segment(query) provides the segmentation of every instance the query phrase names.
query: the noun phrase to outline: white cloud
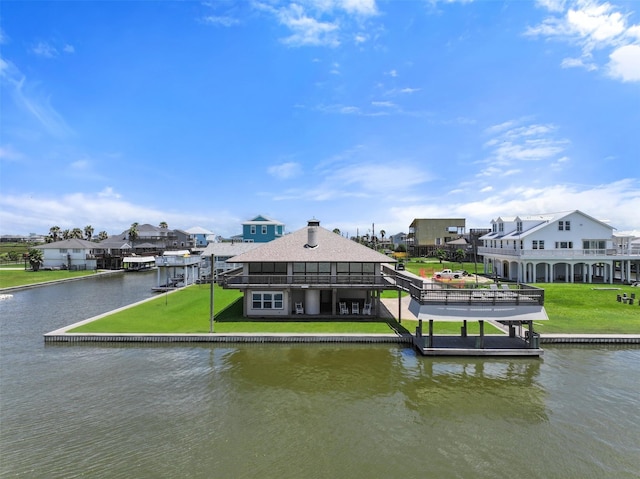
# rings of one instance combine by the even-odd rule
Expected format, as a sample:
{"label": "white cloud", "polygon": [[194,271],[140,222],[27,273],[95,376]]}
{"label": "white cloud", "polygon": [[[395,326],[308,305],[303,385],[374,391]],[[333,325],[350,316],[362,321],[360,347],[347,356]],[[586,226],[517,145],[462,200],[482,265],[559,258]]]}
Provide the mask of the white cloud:
{"label": "white cloud", "polygon": [[608,71],[610,76],[614,78],[619,79],[625,82],[631,82],[640,81],[640,45],[626,45],[613,51],[610,55],[610,61],[608,65]]}
{"label": "white cloud", "polygon": [[63,48],[63,51],[68,54],[75,53],[75,49],[73,45],[67,44],[65,44]]}
{"label": "white cloud", "polygon": [[286,162],[281,164],[268,167],[268,173],[273,176],[280,179],[287,179],[295,177],[302,173],[302,168],[300,164],[296,162]]}
{"label": "white cloud", "polygon": [[52,58],[57,57],[58,53],[57,49],[53,46],[46,42],[40,42],[34,46],[31,51],[35,54],[42,57],[48,58]]}
{"label": "white cloud", "polygon": [[626,81],[640,81],[636,72],[637,62],[636,47],[640,48],[640,24],[629,24],[630,14],[624,14],[609,2],[601,3],[590,0],[575,0],[564,2],[549,0],[537,2],[552,13],[539,24],[528,28],[524,34],[531,36],[554,38],[580,48],[580,57],[565,57],[560,64],[564,68],[579,67],[591,71],[598,70],[602,61],[596,54],[599,51],[608,51],[610,60],[608,70],[610,77]]}
{"label": "white cloud", "polygon": [[4,146],[0,146],[0,160],[7,161],[19,161],[25,158],[25,156],[21,152],[17,151],[10,145],[6,145]]}
{"label": "white cloud", "polygon": [[202,18],[205,23],[218,26],[230,27],[236,25],[240,23],[237,19],[230,16],[223,16],[209,15]]}
{"label": "white cloud", "polygon": [[26,78],[18,68],[9,61],[5,61],[0,58],[0,76],[7,85],[13,100],[17,107],[31,115],[47,132],[56,137],[66,137],[74,132],[67,124],[63,118],[50,103],[50,98],[38,93],[34,91],[35,85],[27,82]]}

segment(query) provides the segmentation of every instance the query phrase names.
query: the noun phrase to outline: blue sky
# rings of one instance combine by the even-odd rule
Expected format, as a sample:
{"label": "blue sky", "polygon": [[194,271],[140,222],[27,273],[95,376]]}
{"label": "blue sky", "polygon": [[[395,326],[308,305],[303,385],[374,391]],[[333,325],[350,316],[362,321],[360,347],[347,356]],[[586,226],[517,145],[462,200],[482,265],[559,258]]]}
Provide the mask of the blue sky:
{"label": "blue sky", "polygon": [[640,229],[640,3],[633,1],[378,1],[373,0],[219,1],[201,2],[179,1],[99,2],[3,2],[0,14],[0,233],[46,233],[52,225],[68,228],[92,225],[96,232],[120,233],[133,222],[157,224],[164,220],[173,228],[205,227],[223,236],[241,233],[240,223],[260,214],[282,221],[291,232],[316,216],[324,227],[353,235],[383,229],[389,234],[405,231],[413,218],[465,217],[468,228],[485,227],[496,217],[579,209],[622,230]]}

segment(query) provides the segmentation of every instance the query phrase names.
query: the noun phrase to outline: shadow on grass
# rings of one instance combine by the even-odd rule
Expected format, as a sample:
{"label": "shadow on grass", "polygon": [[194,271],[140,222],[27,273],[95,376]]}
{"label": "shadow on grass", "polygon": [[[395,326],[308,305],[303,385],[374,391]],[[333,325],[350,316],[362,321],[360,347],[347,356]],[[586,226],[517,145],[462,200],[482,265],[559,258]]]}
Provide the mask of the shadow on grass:
{"label": "shadow on grass", "polygon": [[230,304],[216,315],[215,321],[221,323],[232,323],[236,322],[253,323],[267,323],[275,321],[281,322],[302,323],[355,323],[359,322],[366,323],[376,323],[387,324],[390,329],[400,335],[409,334],[411,333],[394,318],[385,319],[383,318],[364,318],[326,317],[316,318],[310,317],[298,318],[285,317],[263,318],[248,318],[243,316],[243,298],[241,297]]}

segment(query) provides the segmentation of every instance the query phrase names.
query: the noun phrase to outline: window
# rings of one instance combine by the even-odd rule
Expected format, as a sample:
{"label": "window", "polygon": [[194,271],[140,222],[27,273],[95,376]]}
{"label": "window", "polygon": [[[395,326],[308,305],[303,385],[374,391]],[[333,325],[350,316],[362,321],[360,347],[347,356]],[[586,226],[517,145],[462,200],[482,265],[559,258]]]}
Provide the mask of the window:
{"label": "window", "polygon": [[263,235],[266,235],[267,233],[267,226],[265,225],[263,225],[261,229]]}
{"label": "window", "polygon": [[556,242],[555,244],[555,248],[558,249],[572,249],[573,247],[572,242]]}
{"label": "window", "polygon": [[517,232],[522,232],[523,230],[523,225],[521,221],[518,221],[516,225],[516,228]]}
{"label": "window", "polygon": [[256,225],[251,225],[250,229],[250,233],[253,235],[257,234],[256,233]]}
{"label": "window", "polygon": [[82,252],[82,250],[77,248],[74,248],[72,251],[73,253],[77,253],[78,254]]}
{"label": "window", "polygon": [[504,232],[504,223],[499,223],[498,227],[499,226],[499,227],[498,230],[499,228],[499,232]]}
{"label": "window", "polygon": [[287,271],[287,267],[286,263],[265,262],[263,263],[249,263],[249,274],[255,275],[256,274],[282,274],[286,275]]}
{"label": "window", "polygon": [[533,240],[532,243],[532,247],[534,250],[537,249],[544,249],[544,240]]}
{"label": "window", "polygon": [[570,231],[570,221],[559,221],[558,226],[558,230],[561,231]]}
{"label": "window", "polygon": [[282,309],[284,305],[283,300],[283,292],[253,292],[252,295],[252,309],[261,309],[265,310]]}
{"label": "window", "polygon": [[539,249],[543,250],[544,248],[545,250],[544,245],[544,240],[540,240],[539,243]]}

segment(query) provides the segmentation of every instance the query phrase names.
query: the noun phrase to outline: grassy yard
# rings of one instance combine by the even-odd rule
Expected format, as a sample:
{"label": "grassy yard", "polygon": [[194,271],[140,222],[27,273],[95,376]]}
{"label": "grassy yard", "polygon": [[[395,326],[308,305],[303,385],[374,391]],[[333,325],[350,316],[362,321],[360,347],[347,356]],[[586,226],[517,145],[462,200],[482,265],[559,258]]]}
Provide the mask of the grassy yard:
{"label": "grassy yard", "polygon": [[4,288],[29,285],[42,282],[52,281],[96,274],[94,270],[80,271],[71,271],[65,270],[47,271],[41,270],[36,272],[28,270],[14,270],[0,269],[0,288]]}
{"label": "grassy yard", "polygon": [[[542,333],[603,333],[640,334],[640,306],[617,303],[616,294],[640,292],[629,286],[617,286],[621,290],[599,290],[609,285],[557,284],[540,284],[545,290],[545,306],[551,320],[535,322],[535,330]],[[189,287],[173,293],[160,295],[154,300],[103,318],[77,328],[73,332],[138,333],[209,333],[209,286],[200,285]],[[244,332],[269,333],[371,333],[376,334],[407,330],[414,334],[417,321],[403,319],[401,326],[396,321],[372,320],[353,321],[343,320],[251,320],[242,317],[241,294],[235,290],[225,290],[215,286],[215,332],[224,333]],[[434,325],[434,334],[459,334],[461,323],[441,322]],[[478,322],[468,322],[469,334],[479,334]],[[485,330],[486,334],[496,333],[496,329],[486,323]],[[397,292],[385,292],[383,296],[397,298]]]}
{"label": "grassy yard", "polygon": [[[76,328],[70,332],[164,333],[208,333],[210,329],[209,316],[210,304],[209,287],[201,286],[192,286],[170,294],[162,294],[153,300]],[[324,321],[312,320],[249,320],[242,317],[242,308],[241,293],[235,290],[225,290],[217,286],[214,290],[215,305],[214,310],[215,323],[214,328],[217,333],[255,332],[268,333],[365,333],[377,334],[392,332],[394,327],[398,327],[396,322],[389,323],[383,320],[355,321],[328,320]]]}

